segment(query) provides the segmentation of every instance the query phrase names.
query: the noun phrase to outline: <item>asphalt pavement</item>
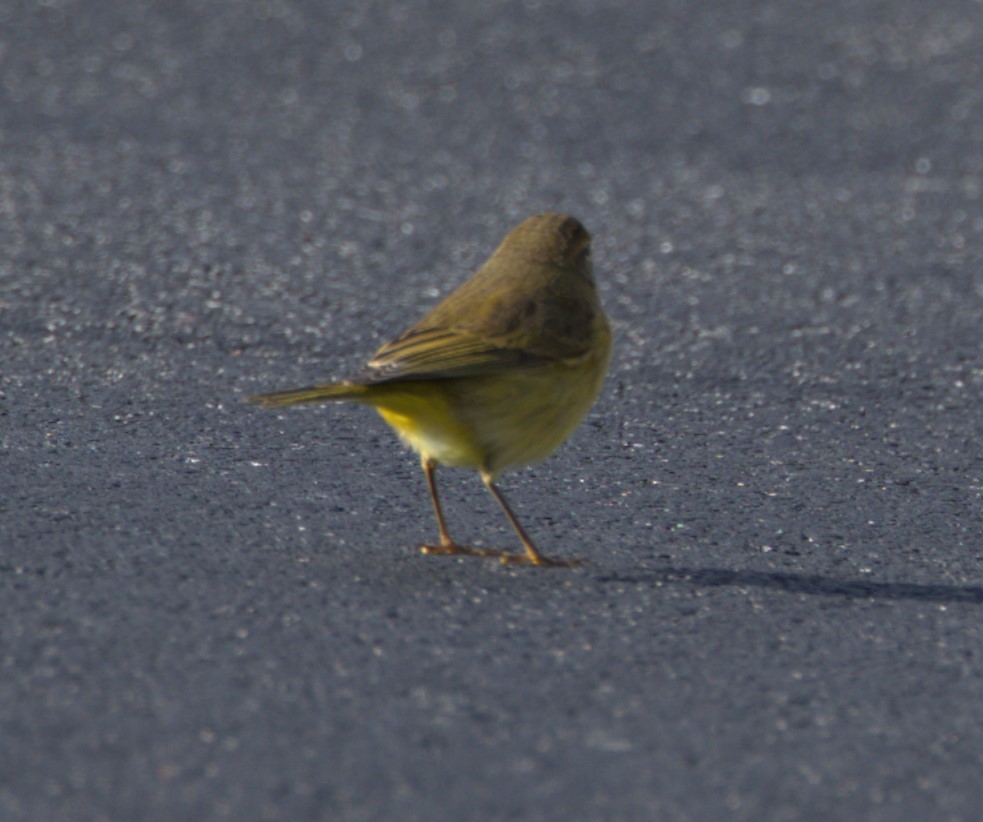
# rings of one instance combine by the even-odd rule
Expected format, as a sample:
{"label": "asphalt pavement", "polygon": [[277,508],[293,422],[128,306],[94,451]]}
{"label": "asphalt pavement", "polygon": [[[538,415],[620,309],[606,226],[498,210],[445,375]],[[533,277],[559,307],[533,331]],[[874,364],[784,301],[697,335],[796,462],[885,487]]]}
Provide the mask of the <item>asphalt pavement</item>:
{"label": "asphalt pavement", "polygon": [[[983,60],[983,7],[973,2],[547,2],[138,2],[89,4],[0,1],[0,820],[50,820],[977,820],[983,815]],[[503,476],[501,487],[544,553],[588,559],[583,569],[534,569],[416,552],[436,531],[418,462],[370,410],[339,406],[267,411],[245,405],[244,396],[345,375],[471,273],[512,225],[542,209],[573,212],[594,235],[596,276],[615,331],[615,352],[604,393],[577,433],[548,462]],[[444,470],[442,484],[453,533],[475,544],[516,548],[513,534],[473,473]]]}

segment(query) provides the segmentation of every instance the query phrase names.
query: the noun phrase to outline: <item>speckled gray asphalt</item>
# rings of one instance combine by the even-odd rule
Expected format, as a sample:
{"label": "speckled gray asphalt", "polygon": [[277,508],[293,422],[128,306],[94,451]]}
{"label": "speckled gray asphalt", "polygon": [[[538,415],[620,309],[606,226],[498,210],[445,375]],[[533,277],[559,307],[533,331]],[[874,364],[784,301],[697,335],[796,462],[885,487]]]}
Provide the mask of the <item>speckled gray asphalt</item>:
{"label": "speckled gray asphalt", "polygon": [[[983,455],[979,409],[983,377],[983,9],[970,2],[484,2],[158,2],[87,4],[0,1],[0,817],[4,820],[572,820],[978,820],[983,806]],[[541,570],[416,552],[436,531],[418,462],[370,410],[339,405],[268,412],[243,403],[244,396],[350,374],[383,342],[468,276],[512,225],[543,209],[575,213],[594,234],[597,279],[617,337],[606,390],[580,429],[550,461],[504,476],[501,486],[544,552],[590,560],[583,570]],[[441,473],[453,533],[476,544],[517,547],[507,524],[472,472]]]}

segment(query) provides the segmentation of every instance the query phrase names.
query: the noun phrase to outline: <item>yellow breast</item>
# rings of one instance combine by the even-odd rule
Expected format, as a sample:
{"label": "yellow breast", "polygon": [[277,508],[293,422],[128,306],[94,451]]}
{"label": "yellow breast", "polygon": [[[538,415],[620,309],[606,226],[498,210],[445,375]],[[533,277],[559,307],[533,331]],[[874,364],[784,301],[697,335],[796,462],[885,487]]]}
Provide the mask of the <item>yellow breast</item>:
{"label": "yellow breast", "polygon": [[494,478],[503,470],[544,460],[575,430],[600,393],[610,356],[612,338],[606,321],[601,313],[593,332],[595,342],[587,356],[549,363],[532,368],[515,368],[488,375],[454,379],[406,381],[370,385],[363,401],[372,405],[410,448],[445,465],[485,470]]}
{"label": "yellow breast", "polygon": [[[461,421],[439,381],[394,383],[389,386],[378,386],[372,402],[381,416],[398,434],[406,444],[422,455],[436,459],[439,463],[450,466],[480,468],[484,456],[471,429]],[[384,387],[390,390],[381,391]]]}

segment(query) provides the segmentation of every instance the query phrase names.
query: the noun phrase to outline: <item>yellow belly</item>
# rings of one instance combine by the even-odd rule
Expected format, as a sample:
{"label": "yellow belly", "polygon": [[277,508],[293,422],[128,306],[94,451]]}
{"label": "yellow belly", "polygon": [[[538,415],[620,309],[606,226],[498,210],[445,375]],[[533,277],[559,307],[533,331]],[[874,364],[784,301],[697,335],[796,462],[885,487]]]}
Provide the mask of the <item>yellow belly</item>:
{"label": "yellow belly", "polygon": [[468,388],[467,400],[459,404],[463,418],[470,421],[481,450],[485,454],[484,469],[494,477],[504,470],[540,461],[546,458],[570,436],[594,402],[601,386],[603,371],[600,378],[589,369],[552,366],[548,370],[540,369],[487,378]]}
{"label": "yellow belly", "polygon": [[483,376],[457,379],[380,384],[372,385],[364,401],[376,407],[382,417],[413,450],[444,465],[484,470],[494,478],[503,470],[536,462],[546,458],[573,432],[594,402],[602,386],[610,349],[603,345],[596,354],[575,362],[559,363]]}
{"label": "yellow belly", "polygon": [[478,444],[472,430],[461,422],[439,383],[433,382],[407,383],[393,383],[378,392],[370,401],[382,417],[398,434],[403,441],[423,456],[435,459],[447,466],[481,468],[485,456]]}

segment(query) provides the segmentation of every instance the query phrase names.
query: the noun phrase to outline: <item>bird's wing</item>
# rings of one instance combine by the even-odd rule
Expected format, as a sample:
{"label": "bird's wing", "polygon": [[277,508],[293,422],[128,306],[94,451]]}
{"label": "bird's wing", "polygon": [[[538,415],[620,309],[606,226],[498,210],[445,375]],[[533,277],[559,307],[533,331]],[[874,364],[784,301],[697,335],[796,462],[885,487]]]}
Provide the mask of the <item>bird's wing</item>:
{"label": "bird's wing", "polygon": [[412,329],[396,339],[382,346],[367,364],[365,371],[355,379],[360,382],[383,382],[422,379],[444,379],[487,375],[501,370],[534,366],[546,362],[548,358],[499,344],[495,339],[484,339],[460,330],[439,328],[435,329]]}

